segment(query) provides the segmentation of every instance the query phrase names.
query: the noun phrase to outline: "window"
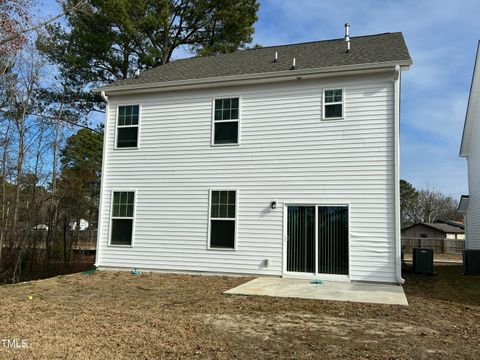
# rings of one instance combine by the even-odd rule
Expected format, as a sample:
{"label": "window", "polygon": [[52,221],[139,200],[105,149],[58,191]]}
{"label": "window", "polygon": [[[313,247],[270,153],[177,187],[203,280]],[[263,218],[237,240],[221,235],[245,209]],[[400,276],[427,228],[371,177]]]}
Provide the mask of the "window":
{"label": "window", "polygon": [[324,103],[323,115],[324,119],[338,119],[343,117],[343,89],[336,89],[332,90],[324,90],[324,99],[323,103]]}
{"label": "window", "polygon": [[236,190],[212,190],[210,198],[210,248],[231,249],[235,249],[235,236],[236,214]]}
{"label": "window", "polygon": [[214,119],[213,140],[213,145],[238,144],[239,116],[239,98],[230,98],[226,99],[215,99]]}
{"label": "window", "polygon": [[136,148],[138,145],[138,134],[139,112],[139,105],[131,105],[127,106],[118,106],[117,127],[117,135],[116,144],[117,148]]}
{"label": "window", "polygon": [[110,245],[126,245],[131,246],[132,244],[133,224],[134,208],[134,202],[135,192],[113,192],[112,212],[111,231],[111,238]]}

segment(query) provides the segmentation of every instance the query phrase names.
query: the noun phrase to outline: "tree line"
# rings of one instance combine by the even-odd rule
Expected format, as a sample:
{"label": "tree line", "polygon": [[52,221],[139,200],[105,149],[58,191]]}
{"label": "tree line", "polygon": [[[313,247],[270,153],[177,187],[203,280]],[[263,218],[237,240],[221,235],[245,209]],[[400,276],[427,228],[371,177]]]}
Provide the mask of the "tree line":
{"label": "tree line", "polygon": [[0,281],[18,281],[32,277],[41,270],[56,271],[54,265],[60,261],[67,267],[72,260],[72,241],[69,230],[79,224],[81,219],[86,219],[92,228],[97,224],[102,155],[103,127],[99,118],[104,111],[105,105],[99,95],[92,93],[92,89],[131,76],[138,70],[145,70],[172,61],[179,50],[202,56],[235,51],[246,47],[251,43],[259,5],[255,0],[57,0],[58,13],[49,18],[39,20],[32,16],[39,8],[29,0],[0,0],[0,215]]}
{"label": "tree line", "polygon": [[428,186],[421,189],[417,189],[411,184],[405,180],[400,180],[401,215],[402,224],[412,224],[421,222],[432,223],[436,221],[457,220],[463,220],[463,216],[458,210],[458,201],[450,196],[445,195],[439,191]]}

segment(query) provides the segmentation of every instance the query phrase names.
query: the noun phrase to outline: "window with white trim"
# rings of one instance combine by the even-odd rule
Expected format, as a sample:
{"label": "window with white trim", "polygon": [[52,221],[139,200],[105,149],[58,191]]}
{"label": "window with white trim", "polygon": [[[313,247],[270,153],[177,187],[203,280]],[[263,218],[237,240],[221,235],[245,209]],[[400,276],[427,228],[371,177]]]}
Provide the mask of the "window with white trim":
{"label": "window with white trim", "polygon": [[138,145],[138,135],[139,113],[139,105],[129,105],[125,106],[118,106],[117,127],[116,148],[136,148]]}
{"label": "window with white trim", "polygon": [[209,248],[231,249],[235,249],[236,207],[236,190],[212,190],[210,198],[210,217],[209,221],[210,231]]}
{"label": "window with white trim", "polygon": [[113,194],[112,208],[111,225],[111,234],[110,245],[124,245],[131,246],[132,244],[134,209],[135,192],[114,192]]}
{"label": "window with white trim", "polygon": [[214,105],[213,138],[213,145],[219,145],[238,144],[239,124],[239,98],[225,98],[223,99],[215,99]]}
{"label": "window with white trim", "polygon": [[324,90],[323,115],[324,119],[336,119],[343,118],[343,89],[332,89],[330,90]]}

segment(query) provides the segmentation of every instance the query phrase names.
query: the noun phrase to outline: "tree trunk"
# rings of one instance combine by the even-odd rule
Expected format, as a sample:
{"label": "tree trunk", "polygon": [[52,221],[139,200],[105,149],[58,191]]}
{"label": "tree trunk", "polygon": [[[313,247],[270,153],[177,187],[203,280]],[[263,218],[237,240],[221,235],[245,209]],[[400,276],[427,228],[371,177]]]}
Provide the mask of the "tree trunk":
{"label": "tree trunk", "polygon": [[[18,219],[20,200],[20,196],[21,188],[20,184],[21,178],[23,174],[22,167],[23,169],[24,153],[24,135],[25,135],[24,131],[23,124],[18,124],[19,133],[18,146],[16,177],[16,183],[15,198],[13,218],[12,226],[12,230],[17,231]],[[20,122],[23,122],[23,118]]]}
{"label": "tree trunk", "polygon": [[0,227],[0,273],[2,270],[2,253],[4,245],[5,233],[7,226],[8,221],[7,212],[7,205],[6,182],[7,170],[8,152],[8,148],[10,141],[10,123],[9,121],[5,134],[5,140],[2,157],[2,167],[0,177],[1,175],[2,183],[1,210]]}
{"label": "tree trunk", "polygon": [[67,217],[64,217],[63,235],[64,249],[64,266],[66,270],[66,268],[68,263],[67,258],[67,247],[68,243],[67,238],[67,229],[68,221]]}
{"label": "tree trunk", "polygon": [[[57,179],[58,145],[60,126],[60,121],[58,120],[55,126],[54,138],[52,146],[52,185],[51,192],[52,196],[48,210],[49,217],[47,235],[45,240],[46,242],[46,255],[45,260],[47,268],[50,260],[51,250],[51,244],[56,238],[56,234],[58,214],[58,210],[59,202],[57,196]],[[61,117],[62,112],[60,112]]]}

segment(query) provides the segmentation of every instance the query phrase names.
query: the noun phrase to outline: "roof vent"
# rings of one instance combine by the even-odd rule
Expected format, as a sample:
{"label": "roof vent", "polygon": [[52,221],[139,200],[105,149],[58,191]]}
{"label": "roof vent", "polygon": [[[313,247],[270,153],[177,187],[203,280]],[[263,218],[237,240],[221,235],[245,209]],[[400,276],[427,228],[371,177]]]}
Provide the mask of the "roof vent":
{"label": "roof vent", "polygon": [[296,58],[293,58],[291,70],[295,70],[296,66]]}
{"label": "roof vent", "polygon": [[276,63],[278,60],[278,52],[275,52],[275,54],[273,62]]}
{"label": "roof vent", "polygon": [[350,25],[349,23],[345,23],[345,41],[347,44],[347,49],[346,51],[347,53],[350,52],[350,38],[349,33]]}

